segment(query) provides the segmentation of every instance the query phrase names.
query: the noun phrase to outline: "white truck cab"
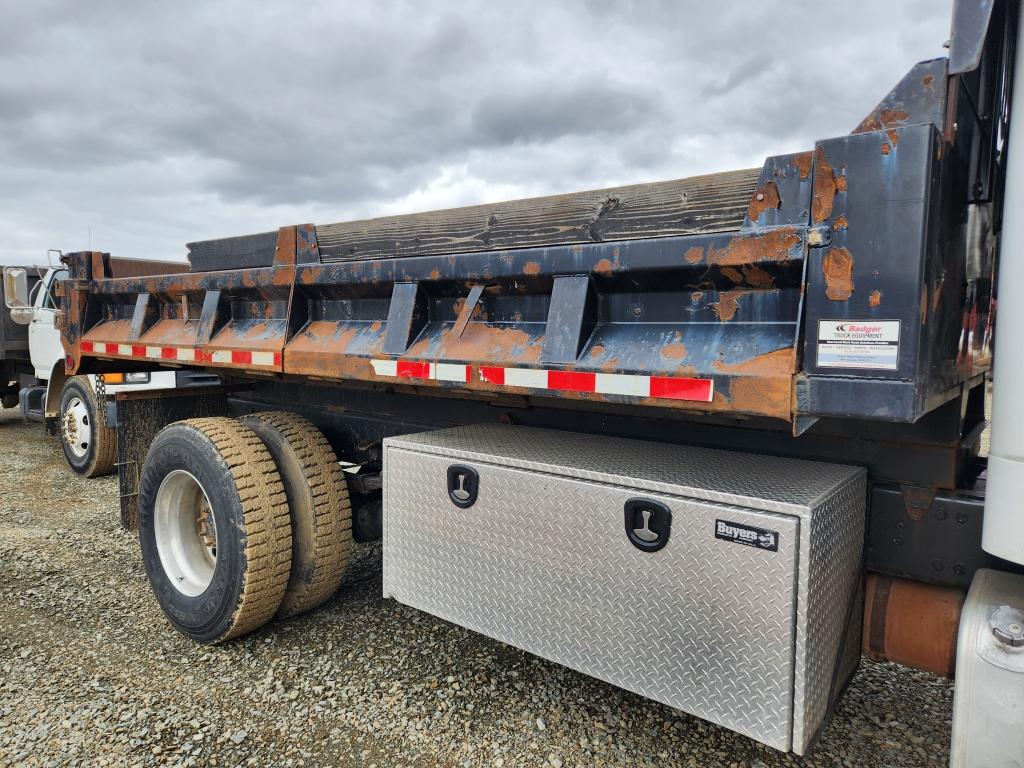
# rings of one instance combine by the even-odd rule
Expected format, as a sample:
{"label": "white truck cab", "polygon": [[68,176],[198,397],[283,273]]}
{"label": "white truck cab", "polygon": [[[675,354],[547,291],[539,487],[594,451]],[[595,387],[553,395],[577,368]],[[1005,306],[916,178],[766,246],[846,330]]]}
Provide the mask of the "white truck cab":
{"label": "white truck cab", "polygon": [[68,465],[77,473],[91,477],[111,473],[116,459],[116,435],[107,418],[107,399],[120,391],[165,389],[212,382],[216,377],[196,377],[193,372],[184,372],[187,382],[180,381],[183,372],[171,371],[123,373],[71,377],[65,375],[64,352],[59,331],[55,323],[60,304],[56,291],[59,282],[68,277],[68,270],[61,265],[35,269],[38,279],[30,289],[30,271],[23,267],[4,267],[4,301],[13,321],[28,326],[28,344],[33,376],[22,377],[18,400],[23,417],[45,423],[47,431],[60,437]]}

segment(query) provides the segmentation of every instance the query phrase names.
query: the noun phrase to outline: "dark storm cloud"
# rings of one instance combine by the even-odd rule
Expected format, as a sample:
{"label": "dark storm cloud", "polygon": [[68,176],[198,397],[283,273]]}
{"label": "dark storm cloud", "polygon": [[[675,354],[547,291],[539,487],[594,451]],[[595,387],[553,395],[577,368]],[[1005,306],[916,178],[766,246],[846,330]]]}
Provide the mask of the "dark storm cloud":
{"label": "dark storm cloud", "polygon": [[664,119],[658,93],[640,93],[634,84],[609,82],[603,79],[549,83],[531,82],[514,90],[484,95],[473,109],[472,128],[476,139],[498,145],[526,142],[550,141],[567,136],[596,136],[606,134],[629,133],[638,122]]}
{"label": "dark storm cloud", "polygon": [[671,1],[466,3],[248,3],[64,2],[0,0],[0,259],[34,258],[50,247],[73,249],[91,245],[125,255],[178,257],[186,240],[271,228],[296,221],[327,221],[701,173],[759,164],[765,155],[808,148],[815,139],[848,131],[915,60],[939,55],[948,30],[949,0],[828,4],[812,1],[715,3]]}

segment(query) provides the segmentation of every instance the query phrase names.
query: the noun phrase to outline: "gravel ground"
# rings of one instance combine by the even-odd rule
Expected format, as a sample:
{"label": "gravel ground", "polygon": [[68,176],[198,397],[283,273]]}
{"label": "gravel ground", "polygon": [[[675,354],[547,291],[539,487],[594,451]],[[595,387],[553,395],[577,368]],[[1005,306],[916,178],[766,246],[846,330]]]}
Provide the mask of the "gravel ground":
{"label": "gravel ground", "polygon": [[953,690],[948,681],[895,665],[864,662],[812,758],[805,761],[777,753],[750,740],[383,599],[379,545],[358,548],[343,587],[325,607],[297,619],[276,623],[223,647],[199,647],[172,631],[151,596],[134,536],[119,530],[116,478],[85,480],[67,470],[57,444],[42,436],[39,424],[23,424],[13,411],[0,414],[0,765],[182,765],[508,766],[876,766],[946,766]]}

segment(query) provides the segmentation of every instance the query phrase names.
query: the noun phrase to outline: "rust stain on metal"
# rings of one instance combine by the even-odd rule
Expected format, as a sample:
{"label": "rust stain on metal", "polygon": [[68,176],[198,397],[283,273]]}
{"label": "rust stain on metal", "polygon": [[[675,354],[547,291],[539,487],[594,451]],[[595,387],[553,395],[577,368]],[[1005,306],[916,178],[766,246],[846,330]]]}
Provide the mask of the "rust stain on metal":
{"label": "rust stain on metal", "polygon": [[599,357],[604,354],[606,348],[602,345],[598,344],[592,347],[589,354],[593,357]]}
{"label": "rust stain on metal", "polygon": [[701,291],[696,291],[691,294],[691,300],[694,302],[698,302],[702,300],[705,294]]}
{"label": "rust stain on metal", "polygon": [[759,288],[772,288],[775,284],[775,278],[767,272],[756,265],[751,264],[742,268],[745,281],[748,285]]}
{"label": "rust stain on metal", "polygon": [[434,267],[436,268],[432,269],[429,276],[431,280],[436,281],[440,279],[441,275],[439,268]]}
{"label": "rust stain on metal", "polygon": [[697,367],[692,365],[681,364],[676,366],[673,372],[675,376],[686,377],[697,377],[701,376],[701,371],[699,371]]}
{"label": "rust stain on metal", "polygon": [[377,320],[372,322],[368,328],[369,331],[373,332],[377,332],[381,330],[383,324],[381,320]]}
{"label": "rust stain on metal", "polygon": [[313,284],[318,280],[323,270],[322,267],[317,266],[315,267],[304,267],[301,271],[300,278],[300,282],[305,285]]}
{"label": "rust stain on metal", "polygon": [[834,220],[833,225],[833,229],[837,231],[848,229],[849,224],[846,216],[841,214]]}
{"label": "rust stain on metal", "polygon": [[[82,340],[103,343],[124,343],[130,340],[130,321],[125,319],[107,321],[100,326],[92,328],[83,335]],[[161,323],[166,321],[159,321],[145,334],[149,336],[156,331],[160,333]],[[178,323],[174,323],[175,331],[182,326]]]}
{"label": "rust stain on metal", "polygon": [[903,125],[909,117],[908,113],[900,110],[885,109],[878,112],[878,118],[882,125],[887,128],[892,127],[897,127]]}
{"label": "rust stain on metal", "polygon": [[881,146],[881,153],[884,155],[889,155],[891,151],[891,145],[887,142],[883,142]]}
{"label": "rust stain on metal", "polygon": [[723,291],[719,296],[719,301],[711,305],[715,313],[721,321],[726,322],[732,320],[738,310],[739,302],[745,292],[741,290]]}
{"label": "rust stain on metal", "polygon": [[703,259],[704,253],[703,247],[697,246],[693,246],[686,251],[684,255],[684,260],[690,264],[694,264],[699,262]]}
{"label": "rust stain on metal", "polygon": [[737,375],[776,376],[793,375],[797,369],[795,348],[784,348],[775,351],[756,356],[746,361],[731,364],[727,364],[720,360],[716,360],[714,364],[716,371],[726,374]]}
{"label": "rust stain on metal", "polygon": [[736,267],[724,267],[721,271],[722,275],[735,284],[743,281],[743,274]]}
{"label": "rust stain on metal", "polygon": [[285,372],[337,379],[373,379],[374,375],[368,359],[360,356],[378,354],[384,338],[379,334],[367,335],[363,327],[350,325],[343,327],[332,321],[314,321],[304,331],[293,338],[287,346],[285,358]]}
{"label": "rust stain on metal", "polygon": [[905,512],[912,521],[919,522],[926,517],[934,501],[937,491],[936,487],[924,486],[918,486],[903,484],[901,488]]}
{"label": "rust stain on metal", "polygon": [[[273,263],[273,270],[271,280],[272,285],[280,287],[289,286],[293,284],[297,258],[298,242],[295,226],[279,228]],[[242,277],[244,282],[248,273]]]}
{"label": "rust stain on metal", "polygon": [[407,358],[433,359],[440,355],[443,359],[456,360],[479,361],[487,364],[502,362],[533,363],[539,362],[543,346],[543,336],[534,337],[520,329],[512,329],[478,323],[473,323],[466,327],[461,336],[454,335],[450,330],[442,332],[439,345],[436,338],[426,338],[416,342],[406,353]]}
{"label": "rust stain on metal", "polygon": [[660,350],[660,355],[665,358],[680,360],[686,357],[688,352],[685,346],[681,341],[681,334],[677,332],[673,342],[663,345]]}
{"label": "rust stain on metal", "polygon": [[873,113],[861,123],[853,133],[857,134],[904,126],[909,117],[908,113],[900,110],[883,109]]}
{"label": "rust stain on metal", "polygon": [[934,75],[928,74],[923,77],[921,81],[922,85],[928,88],[932,87],[935,79]]}
{"label": "rust stain on metal", "polygon": [[769,181],[756,190],[748,206],[747,216],[752,222],[756,222],[764,211],[769,210],[775,210],[780,207],[781,202],[777,186],[773,181]]}
{"label": "rust stain on metal", "polygon": [[612,262],[606,258],[605,258],[598,261],[594,266],[593,271],[596,273],[606,275],[612,273],[614,269]]}
{"label": "rust stain on metal", "polygon": [[870,293],[868,301],[869,307],[873,308],[877,308],[881,304],[882,296],[881,292],[876,289]]}
{"label": "rust stain on metal", "polygon": [[835,180],[837,193],[847,191],[847,175],[838,175]]}
{"label": "rust stain on metal", "polygon": [[834,170],[827,160],[824,148],[819,146],[816,151],[814,167],[814,190],[812,202],[812,218],[815,223],[820,223],[828,219],[831,214],[835,195],[837,190],[836,177]]}
{"label": "rust stain on metal", "polygon": [[284,347],[285,321],[281,320],[273,323],[262,322],[247,326],[236,327],[231,323],[212,339],[209,346],[212,349],[220,348],[231,349],[245,349],[257,351],[279,351]]}
{"label": "rust stain on metal", "polygon": [[294,350],[289,346],[285,359],[284,373],[343,380],[378,381],[369,358],[337,353],[327,355],[303,350]]}
{"label": "rust stain on metal", "polygon": [[780,377],[740,376],[731,380],[730,385],[731,397],[729,410],[750,413],[761,414],[787,420],[791,418],[792,380],[790,376]]}
{"label": "rust stain on metal", "polygon": [[895,130],[888,130],[887,133],[890,142],[894,148],[899,144],[900,138],[900,133]]}
{"label": "rust stain on metal", "polygon": [[106,261],[103,257],[102,252],[91,252],[90,261],[92,279],[97,280],[107,277],[106,272]]}
{"label": "rust stain on metal", "polygon": [[941,586],[876,574],[868,574],[866,579],[862,644],[863,651],[875,661],[891,661],[952,678],[955,670],[958,631],[966,590]]}
{"label": "rust stain on metal", "polygon": [[525,264],[523,268],[524,274],[532,276],[540,274],[541,270],[541,266],[538,262],[534,261],[530,261]]}
{"label": "rust stain on metal", "polygon": [[791,163],[798,171],[800,179],[805,179],[809,178],[811,170],[813,157],[813,153],[809,151],[795,155]]}
{"label": "rust stain on metal", "polygon": [[833,247],[823,259],[822,268],[826,286],[826,295],[828,299],[835,301],[843,301],[848,300],[854,289],[852,276],[853,264],[853,257],[847,249],[840,247]]}
{"label": "rust stain on metal", "polygon": [[728,266],[733,265],[737,266],[768,261],[783,261],[788,259],[791,250],[801,243],[800,235],[793,226],[770,230],[756,235],[734,236],[724,248],[716,249],[712,246],[708,247],[707,261],[709,265]]}

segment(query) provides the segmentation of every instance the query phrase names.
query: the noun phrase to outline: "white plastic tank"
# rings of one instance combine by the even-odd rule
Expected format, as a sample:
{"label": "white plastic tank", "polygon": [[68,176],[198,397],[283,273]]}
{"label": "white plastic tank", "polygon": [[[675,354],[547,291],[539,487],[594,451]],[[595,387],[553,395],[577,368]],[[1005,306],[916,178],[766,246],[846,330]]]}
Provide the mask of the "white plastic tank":
{"label": "white plastic tank", "polygon": [[988,467],[982,548],[995,556],[1024,565],[1024,23],[1018,28],[1017,56],[1015,66],[1012,104],[1016,112],[1010,124],[1004,205],[1004,213],[998,281],[995,350],[995,374],[993,392],[992,429]]}

